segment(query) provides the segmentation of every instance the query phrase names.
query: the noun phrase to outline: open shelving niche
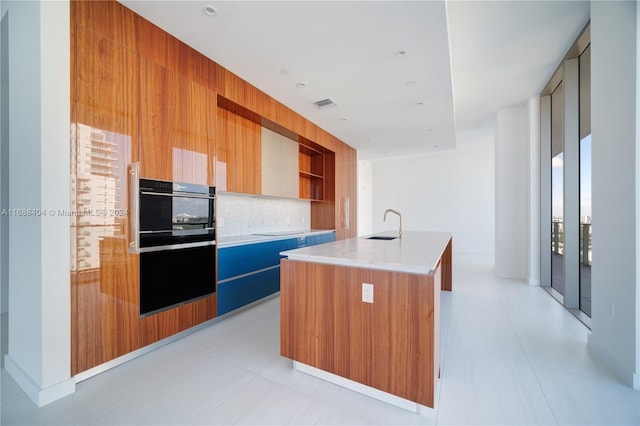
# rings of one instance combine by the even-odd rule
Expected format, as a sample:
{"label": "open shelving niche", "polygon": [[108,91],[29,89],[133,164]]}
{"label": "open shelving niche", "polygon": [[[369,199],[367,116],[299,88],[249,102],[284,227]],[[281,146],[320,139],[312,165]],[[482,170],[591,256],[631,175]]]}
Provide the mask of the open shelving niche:
{"label": "open shelving niche", "polygon": [[299,156],[298,160],[299,176],[299,198],[315,202],[321,202],[332,201],[332,192],[329,187],[331,180],[331,171],[336,169],[330,162],[335,157],[333,152],[322,146],[262,116],[218,94],[218,107],[222,108],[241,116],[284,136],[299,142]]}

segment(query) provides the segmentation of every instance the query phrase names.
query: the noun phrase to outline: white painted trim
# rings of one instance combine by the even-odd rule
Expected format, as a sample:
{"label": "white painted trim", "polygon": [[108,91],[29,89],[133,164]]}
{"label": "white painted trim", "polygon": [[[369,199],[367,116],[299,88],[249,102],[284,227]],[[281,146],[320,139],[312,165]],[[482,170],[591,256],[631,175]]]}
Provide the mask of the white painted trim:
{"label": "white painted trim", "polygon": [[593,335],[589,333],[588,338],[588,348],[591,353],[614,372],[621,380],[627,386],[640,390],[640,374],[628,370],[615,358],[606,350],[596,343],[594,342]]}
{"label": "white painted trim", "polygon": [[294,368],[299,371],[362,394],[379,400],[409,411],[420,414],[433,413],[434,409],[380,390],[363,384],[308,365],[297,361],[293,361]]}
{"label": "white painted trim", "polygon": [[541,119],[541,105],[539,96],[533,96],[529,98],[528,106],[529,146],[529,206],[528,210],[529,218],[528,224],[529,228],[528,284],[539,286],[541,274],[540,269],[541,265],[540,254],[540,199],[541,195],[540,186],[540,177],[541,171],[540,167]]}
{"label": "white painted trim", "polygon": [[74,393],[76,383],[73,377],[43,389],[29,377],[19,365],[12,359],[10,355],[5,355],[4,362],[4,368],[22,389],[25,393],[38,407],[42,407],[54,401]]}

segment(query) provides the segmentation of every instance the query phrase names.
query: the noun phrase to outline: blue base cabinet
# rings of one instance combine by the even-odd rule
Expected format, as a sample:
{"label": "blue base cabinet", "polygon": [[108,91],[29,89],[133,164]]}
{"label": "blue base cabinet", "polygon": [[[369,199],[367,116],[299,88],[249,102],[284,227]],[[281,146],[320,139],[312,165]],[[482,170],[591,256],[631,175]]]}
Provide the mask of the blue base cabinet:
{"label": "blue base cabinet", "polygon": [[335,241],[335,232],[327,233],[273,241],[254,243],[218,249],[217,313],[220,316],[277,292],[280,290],[280,252],[328,242]]}

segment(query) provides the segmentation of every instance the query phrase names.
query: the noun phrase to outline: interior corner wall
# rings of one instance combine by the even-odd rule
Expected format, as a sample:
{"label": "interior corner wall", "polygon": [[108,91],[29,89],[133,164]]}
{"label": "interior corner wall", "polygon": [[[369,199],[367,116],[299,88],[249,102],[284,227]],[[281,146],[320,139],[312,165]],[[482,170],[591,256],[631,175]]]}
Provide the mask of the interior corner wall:
{"label": "interior corner wall", "polygon": [[39,407],[75,391],[75,382],[70,376],[71,352],[70,301],[70,237],[68,216],[54,214],[60,209],[69,209],[70,173],[70,131],[70,22],[68,1],[5,2],[10,22],[8,32],[10,109],[9,144],[10,161],[9,166],[9,307],[8,353],[5,358],[5,369]]}
{"label": "interior corner wall", "polygon": [[524,103],[514,107],[498,111],[496,121],[495,176],[495,274],[500,277],[523,280],[527,279],[529,264],[529,191],[529,170],[530,166],[529,153],[529,144],[530,132],[528,103]]}
{"label": "interior corner wall", "polygon": [[630,2],[591,2],[591,12],[592,170],[593,254],[592,277],[592,322],[589,347],[615,369],[628,385],[638,387],[638,329],[637,234],[637,200],[636,175],[638,171],[636,161],[638,148],[636,103],[637,89],[637,3]]}
{"label": "interior corner wall", "polygon": [[396,209],[402,214],[404,230],[433,231],[447,231],[453,233],[453,249],[456,253],[493,255],[494,240],[494,163],[493,128],[490,133],[458,135],[458,149],[402,158],[372,161],[372,232],[398,229],[398,217],[390,216],[383,222],[384,211],[388,208]]}

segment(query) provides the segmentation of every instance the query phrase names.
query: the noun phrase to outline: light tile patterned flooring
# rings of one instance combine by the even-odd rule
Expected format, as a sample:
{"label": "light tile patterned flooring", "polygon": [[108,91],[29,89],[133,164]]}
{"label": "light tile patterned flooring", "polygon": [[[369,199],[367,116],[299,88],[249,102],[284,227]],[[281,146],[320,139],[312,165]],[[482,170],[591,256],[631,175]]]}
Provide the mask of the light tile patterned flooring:
{"label": "light tile patterned flooring", "polygon": [[587,347],[588,329],[540,288],[528,286],[520,282],[495,278],[492,274],[492,258],[483,256],[455,256],[454,261],[454,293],[442,293],[442,372],[435,409],[420,416],[292,370],[292,362],[279,356],[279,298],[274,298],[134,360],[78,384],[74,394],[39,409],[28,399],[6,372],[2,370],[2,399],[0,425],[127,425],[336,424],[340,425],[379,424],[471,424],[548,425],[561,424],[640,425],[640,393],[624,385],[605,367],[592,357]]}

